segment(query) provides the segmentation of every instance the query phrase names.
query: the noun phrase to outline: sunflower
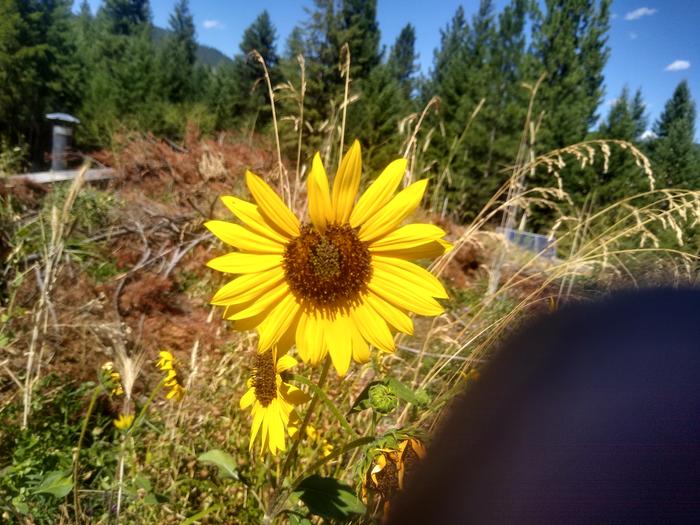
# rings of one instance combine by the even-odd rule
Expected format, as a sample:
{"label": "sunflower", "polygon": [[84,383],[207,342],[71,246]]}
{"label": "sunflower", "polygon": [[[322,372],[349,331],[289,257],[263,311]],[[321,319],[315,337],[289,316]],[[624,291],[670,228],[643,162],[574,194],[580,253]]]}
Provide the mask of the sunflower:
{"label": "sunflower", "polygon": [[155,365],[165,374],[163,385],[171,390],[167,393],[167,399],[174,399],[177,401],[181,401],[185,394],[185,390],[181,383],[181,379],[178,373],[179,363],[169,351],[165,350],[159,352],[159,359]]}
{"label": "sunflower", "polygon": [[210,260],[208,264],[213,269],[238,276],[220,289],[212,299],[212,304],[226,306],[224,317],[235,321],[234,328],[241,330],[256,329],[259,335],[258,350],[263,353],[281,341],[287,344],[295,341],[299,355],[306,362],[317,364],[329,353],[339,375],[345,375],[352,359],[361,362],[369,360],[369,345],[391,353],[395,348],[391,329],[408,334],[413,333],[413,322],[408,312],[431,316],[442,314],[443,308],[435,298],[447,298],[444,286],[430,273],[410,260],[440,256],[451,247],[443,238],[445,232],[433,224],[401,224],[420,205],[428,180],[417,181],[395,195],[406,169],[406,159],[392,161],[356,202],[361,176],[361,150],[356,140],[342,160],[331,189],[319,153],[314,156],[307,183],[309,222],[301,223],[275,192],[259,177],[247,171],[245,181],[256,204],[230,196],[222,196],[223,203],[243,224],[212,220],[205,225],[219,239],[239,250]]}
{"label": "sunflower", "polygon": [[256,437],[261,436],[261,455],[267,448],[274,456],[279,450],[286,451],[285,436],[286,432],[292,435],[298,428],[290,426],[290,419],[295,416],[294,407],[304,403],[309,399],[308,395],[299,389],[283,381],[281,374],[295,366],[297,362],[294,358],[287,354],[275,361],[276,350],[256,354],[256,361],[253,375],[248,382],[248,389],[240,401],[240,408],[244,410],[251,407],[253,420],[251,431],[249,448],[252,450]]}

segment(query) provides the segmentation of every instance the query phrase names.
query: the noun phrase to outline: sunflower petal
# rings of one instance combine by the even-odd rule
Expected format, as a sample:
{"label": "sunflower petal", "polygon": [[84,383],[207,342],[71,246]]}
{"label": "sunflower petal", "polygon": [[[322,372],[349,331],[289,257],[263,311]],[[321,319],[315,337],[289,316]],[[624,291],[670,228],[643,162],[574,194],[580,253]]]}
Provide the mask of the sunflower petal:
{"label": "sunflower petal", "polygon": [[392,248],[385,248],[377,249],[370,247],[370,252],[374,255],[381,255],[406,259],[410,260],[427,259],[433,259],[448,253],[453,248],[452,244],[441,239],[433,241],[428,241],[410,248],[402,248],[398,249]]}
{"label": "sunflower petal", "polygon": [[352,227],[357,227],[365,222],[385,206],[391,199],[402,179],[406,169],[407,162],[404,158],[393,161],[389,164],[380,175],[368,188],[362,195],[353,209],[350,218],[350,223]]}
{"label": "sunflower petal", "polygon": [[359,363],[363,363],[368,362],[370,358],[370,354],[369,347],[367,343],[360,333],[356,326],[351,330],[352,344],[352,356],[353,360]]}
{"label": "sunflower petal", "polygon": [[239,304],[255,299],[278,284],[284,277],[284,271],[280,268],[274,268],[264,272],[243,275],[232,280],[219,289],[211,300],[211,304],[218,305]]}
{"label": "sunflower petal", "polygon": [[343,376],[347,373],[352,357],[352,342],[350,333],[351,327],[349,318],[340,314],[328,324],[328,332],[326,341],[332,362],[339,376]]}
{"label": "sunflower petal", "polygon": [[379,277],[386,279],[397,278],[409,285],[421,288],[436,298],[448,299],[446,290],[437,278],[427,270],[413,263],[397,258],[380,256],[376,255],[372,257],[373,263],[373,272]]}
{"label": "sunflower petal", "polygon": [[251,230],[270,239],[285,244],[291,237],[274,228],[274,225],[269,224],[261,214],[258,208],[255,204],[249,202],[232,196],[222,196],[221,199],[225,206],[247,227]]}
{"label": "sunflower petal", "polygon": [[[286,293],[280,302],[273,308],[265,319],[259,324],[257,328],[259,336],[258,347],[258,351],[263,352],[267,350],[281,338],[293,322],[297,320],[300,306],[292,293]],[[286,283],[284,287],[288,291]],[[280,300],[278,296],[275,301]]]}
{"label": "sunflower petal", "polygon": [[341,161],[338,171],[334,180],[332,195],[332,203],[335,216],[335,221],[339,224],[343,224],[347,222],[350,216],[360,183],[362,166],[361,155],[361,149],[359,141],[355,140]]}
{"label": "sunflower petal", "polygon": [[302,311],[296,333],[296,342],[299,354],[303,361],[316,365],[325,357],[325,341],[322,321],[315,312],[310,312]]}
{"label": "sunflower petal", "polygon": [[266,409],[264,407],[257,405],[253,405],[253,419],[251,427],[251,433],[250,437],[249,450],[253,449],[254,442],[260,430],[262,425],[265,418]]}
{"label": "sunflower petal", "polygon": [[364,339],[374,346],[381,350],[388,352],[394,352],[395,346],[393,337],[384,319],[368,304],[364,302],[350,312],[355,325]]}
{"label": "sunflower petal", "polygon": [[327,223],[333,220],[334,216],[329,190],[328,179],[320,157],[320,153],[316,153],[313,159],[312,167],[307,180],[308,206],[309,216],[313,224],[319,231],[323,231]]}
{"label": "sunflower petal", "polygon": [[380,251],[413,248],[426,243],[426,242],[440,239],[446,235],[446,232],[437,226],[430,224],[408,224],[397,229],[383,237],[379,238],[372,243],[369,248],[371,252]]}
{"label": "sunflower petal", "polygon": [[367,242],[372,241],[385,235],[395,228],[419,206],[427,186],[427,179],[423,179],[412,184],[400,192],[385,206],[365,223],[361,226],[359,234],[360,240]]}
{"label": "sunflower petal", "polygon": [[292,368],[297,365],[297,361],[290,355],[286,354],[278,359],[276,365],[276,373],[280,374]]}
{"label": "sunflower petal", "polygon": [[255,388],[249,388],[246,392],[241,398],[239,402],[240,409],[246,409],[251,406],[254,402],[256,398],[255,397]]}
{"label": "sunflower petal", "polygon": [[283,256],[279,254],[253,254],[237,252],[233,252],[208,261],[207,266],[215,270],[227,273],[236,274],[245,274],[262,272],[277,267],[281,267],[283,263]]}
{"label": "sunflower petal", "polygon": [[368,285],[368,289],[398,307],[423,315],[430,316],[441,315],[444,311],[443,307],[427,292],[421,288],[407,283],[392,275],[387,276],[382,274],[380,277],[375,271]]}
{"label": "sunflower petal", "polygon": [[248,171],[246,173],[246,183],[248,188],[259,207],[261,214],[266,217],[290,236],[295,237],[299,235],[299,221],[273,189],[258,176]]}
{"label": "sunflower petal", "polygon": [[241,320],[256,316],[266,309],[269,306],[279,301],[284,297],[289,295],[289,289],[286,283],[283,283],[276,288],[272,290],[250,304],[245,306],[240,310],[236,311],[226,318],[232,320]]}
{"label": "sunflower petal", "polygon": [[412,319],[406,313],[387,302],[375,294],[370,293],[366,296],[365,300],[372,309],[397,330],[406,334],[412,335],[414,331],[414,327]]}
{"label": "sunflower petal", "polygon": [[248,252],[264,254],[283,254],[285,249],[283,244],[273,241],[266,237],[257,234],[238,224],[216,220],[207,221],[204,226],[208,229],[218,238],[225,243],[243,251]]}

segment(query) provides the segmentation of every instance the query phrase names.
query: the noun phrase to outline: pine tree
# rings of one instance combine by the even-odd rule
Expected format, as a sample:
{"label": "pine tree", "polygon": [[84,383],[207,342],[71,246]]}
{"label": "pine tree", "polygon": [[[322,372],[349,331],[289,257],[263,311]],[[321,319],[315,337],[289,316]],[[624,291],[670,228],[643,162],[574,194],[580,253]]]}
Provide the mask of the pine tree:
{"label": "pine tree", "polygon": [[194,68],[196,57],[197,43],[195,37],[195,27],[188,0],[179,0],[171,14],[169,22],[172,33],[168,38],[161,51],[160,68],[163,75],[163,91],[171,102],[183,102],[192,99],[194,84]]}
{"label": "pine tree", "polygon": [[581,141],[598,118],[596,112],[603,95],[603,68],[609,55],[606,34],[609,28],[610,0],[601,0],[598,6],[595,0],[545,0],[546,13],[536,21],[533,33],[533,47],[536,60],[532,77],[537,78],[543,71],[547,76],[538,94],[537,111],[544,111],[544,119],[538,142],[544,151],[565,146]]}
{"label": "pine tree", "polygon": [[4,0],[0,5],[0,63],[2,67],[3,86],[0,98],[0,134],[11,140],[29,143],[31,157],[38,159],[47,147],[47,134],[45,130],[45,113],[53,111],[73,112],[80,98],[79,65],[75,59],[75,45],[74,34],[71,30],[70,0],[41,1],[37,0]]}
{"label": "pine tree", "polygon": [[270,103],[262,65],[250,54],[255,49],[264,59],[273,86],[280,81],[279,59],[276,49],[276,31],[267,11],[263,11],[245,31],[239,47],[241,52],[230,65],[217,72],[213,94],[215,101],[218,127],[227,127],[235,123],[243,123],[252,128],[259,129],[269,123],[271,119]]}
{"label": "pine tree", "polygon": [[[615,146],[611,150],[607,171],[596,169],[585,170],[585,183],[591,193],[595,193],[596,202],[598,206],[611,204],[627,196],[641,192],[648,188],[647,180],[628,151]],[[639,141],[646,124],[646,117],[641,90],[637,90],[634,97],[630,97],[629,88],[625,86],[619,96],[613,103],[606,118],[599,128],[598,133],[599,138],[621,140],[635,144]]]}
{"label": "pine tree", "polygon": [[687,81],[683,80],[676,88],[672,96],[666,103],[663,111],[653,128],[658,138],[651,145],[651,156],[653,169],[661,187],[679,187],[693,189],[700,189],[700,154],[697,146],[694,142],[696,110]]}
{"label": "pine tree", "polygon": [[415,50],[415,45],[416,37],[415,28],[409,22],[401,31],[391,49],[387,63],[390,71],[401,87],[406,98],[410,98],[415,88],[415,75],[418,69],[417,64],[418,55]]}
{"label": "pine tree", "polygon": [[99,16],[103,17],[108,25],[108,31],[113,34],[118,35],[130,35],[139,33],[141,27],[145,24],[150,24],[151,20],[151,13],[149,0],[105,0],[105,1],[99,12]]}
{"label": "pine tree", "polygon": [[343,0],[338,16],[339,37],[339,45],[347,44],[351,54],[351,78],[359,80],[368,78],[371,73],[381,62],[381,55],[379,47],[380,39],[380,32],[376,16],[377,6],[376,0]]}

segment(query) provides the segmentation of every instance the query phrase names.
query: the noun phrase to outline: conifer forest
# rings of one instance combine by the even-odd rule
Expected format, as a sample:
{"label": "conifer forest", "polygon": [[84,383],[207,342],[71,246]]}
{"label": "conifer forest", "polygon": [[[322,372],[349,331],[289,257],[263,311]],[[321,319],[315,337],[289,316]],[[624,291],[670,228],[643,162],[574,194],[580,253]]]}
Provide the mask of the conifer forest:
{"label": "conifer forest", "polygon": [[262,10],[242,34],[226,33],[239,47],[232,56],[200,42],[199,2],[173,0],[167,27],[156,27],[150,0],[0,0],[0,524],[393,523],[391,510],[431,456],[431,444],[458,398],[468,398],[501,345],[532,320],[627,290],[650,287],[689,288],[700,286],[700,155],[693,84],[680,75],[671,96],[651,113],[643,85],[626,84],[619,93],[606,92],[606,69],[611,53],[612,0],[479,0],[450,11],[435,4],[444,20],[431,58],[419,54],[417,21],[404,25],[391,45],[383,42],[377,0],[309,0],[290,33],[281,39],[274,10]]}

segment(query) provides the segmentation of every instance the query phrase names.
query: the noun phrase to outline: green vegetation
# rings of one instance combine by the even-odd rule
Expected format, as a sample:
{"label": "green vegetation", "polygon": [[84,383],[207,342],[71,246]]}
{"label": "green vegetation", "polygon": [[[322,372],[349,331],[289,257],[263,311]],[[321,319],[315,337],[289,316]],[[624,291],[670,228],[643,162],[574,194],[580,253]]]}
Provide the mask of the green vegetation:
{"label": "green vegetation", "polygon": [[[105,0],[94,15],[86,0],[73,15],[68,0],[0,0],[0,113],[0,449],[0,523],[167,523],[379,523],[399,478],[395,475],[408,449],[415,461],[454,396],[469,386],[505,334],[531,316],[579,297],[589,299],[620,287],[649,284],[698,285],[700,151],[694,142],[695,104],[686,82],[681,82],[653,127],[656,137],[642,137],[648,122],[642,91],[625,88],[599,122],[611,1],[512,0],[499,12],[486,0],[469,21],[460,6],[444,28],[429,76],[418,75],[414,26],[408,23],[388,49],[381,49],[376,0],[317,0],[281,50],[271,14],[263,11],[243,33],[238,53],[230,59],[202,60],[188,0],[177,0],[166,33],[153,27],[148,0]],[[362,145],[362,189],[392,160],[405,156],[408,167],[400,184],[431,179],[417,222],[439,224],[455,248],[428,267],[448,289],[444,313],[435,317],[412,316],[413,335],[395,334],[396,352],[371,351],[368,363],[353,363],[344,378],[301,362],[278,377],[314,398],[298,406],[297,434],[285,436],[288,449],[273,457],[249,451],[251,412],[238,408],[258,358],[254,331],[236,332],[209,301],[230,279],[206,268],[206,261],[224,253],[221,244],[203,230],[206,219],[232,219],[217,197],[221,192],[247,199],[241,174],[249,167],[265,178],[301,218],[308,210],[306,178],[316,150],[332,179],[342,151],[357,137]],[[44,112],[69,111],[81,118],[77,147],[115,166],[123,177],[108,183],[9,186],[4,176],[24,169],[45,150]],[[552,253],[544,257],[506,242],[496,226],[533,229],[550,237]]]}

